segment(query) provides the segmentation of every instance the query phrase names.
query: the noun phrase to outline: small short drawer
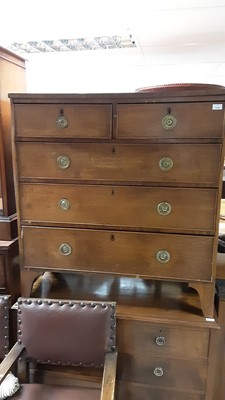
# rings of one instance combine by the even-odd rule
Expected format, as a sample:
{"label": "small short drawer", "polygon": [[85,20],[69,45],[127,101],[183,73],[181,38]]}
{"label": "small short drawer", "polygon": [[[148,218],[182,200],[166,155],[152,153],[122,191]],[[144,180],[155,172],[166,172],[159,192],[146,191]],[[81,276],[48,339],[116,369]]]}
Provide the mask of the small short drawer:
{"label": "small short drawer", "polygon": [[132,139],[138,138],[142,139],[149,138],[161,138],[165,139],[178,138],[222,138],[223,132],[223,121],[224,115],[223,104],[208,103],[182,103],[160,104],[119,104],[117,110],[117,138]]}
{"label": "small short drawer", "polygon": [[169,185],[204,186],[218,187],[219,183],[220,162],[221,154],[221,145],[213,144],[212,145],[206,144],[157,144],[147,145],[141,144],[137,145],[131,144],[82,143],[72,144],[26,143],[17,143],[18,170],[19,178],[59,179],[65,182],[69,180],[83,181],[112,182],[135,184],[163,183],[163,186]]}
{"label": "small short drawer", "polygon": [[89,105],[83,104],[59,104],[55,105],[41,104],[31,104],[27,105],[15,105],[15,116],[16,138],[25,137],[35,138],[39,137],[45,139],[52,137],[59,138],[110,138],[112,129],[112,106],[109,104],[104,104],[100,105],[96,104]]}
{"label": "small short drawer", "polygon": [[173,188],[116,186],[60,184],[20,184],[21,220],[26,221],[37,221],[47,223],[51,222],[105,227],[110,226],[119,226],[122,230],[130,227],[139,230],[155,230],[191,233],[215,233],[215,222],[217,195],[217,190],[211,189],[193,189]]}
{"label": "small short drawer", "polygon": [[169,356],[172,357],[177,357],[187,359],[191,358],[196,360],[203,359],[207,359],[208,356],[210,333],[207,328],[203,330],[189,329],[185,326],[183,329],[175,327],[173,329],[162,324],[157,325],[141,321],[131,321],[119,318],[117,322],[118,340],[118,347],[122,353],[147,355],[149,352],[149,357],[154,353],[155,355],[163,357]]}
{"label": "small short drawer", "polygon": [[207,360],[200,360],[202,361],[180,359],[161,357],[156,357],[153,355],[149,355],[127,354],[119,352],[118,357],[117,379],[127,381],[131,381],[139,383],[151,385],[160,388],[173,388],[177,390],[200,391],[206,390],[207,374],[207,369],[208,365]]}
{"label": "small short drawer", "polygon": [[212,269],[213,237],[204,236],[140,233],[96,230],[78,229],[23,227],[24,266],[39,268],[81,271],[87,271],[119,274],[152,278],[165,278],[177,280],[211,281]]}

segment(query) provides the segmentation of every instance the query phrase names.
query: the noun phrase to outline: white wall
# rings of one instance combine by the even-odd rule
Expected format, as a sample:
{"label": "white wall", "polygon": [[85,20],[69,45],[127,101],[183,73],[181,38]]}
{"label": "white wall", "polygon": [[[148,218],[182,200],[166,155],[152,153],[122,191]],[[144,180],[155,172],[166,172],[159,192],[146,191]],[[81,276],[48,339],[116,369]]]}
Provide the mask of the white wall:
{"label": "white wall", "polygon": [[54,40],[61,38],[70,38],[93,37],[105,35],[121,35],[128,31],[133,35],[137,44],[136,48],[121,50],[99,50],[64,53],[29,54],[27,65],[27,91],[32,92],[133,92],[137,87],[175,82],[198,82],[215,83],[225,85],[225,0],[115,0],[111,2],[104,0],[42,0],[35,1],[24,0],[6,0],[1,6],[0,45],[9,45],[16,41],[22,43],[29,41]]}
{"label": "white wall", "polygon": [[136,88],[144,86],[176,82],[194,82],[213,83],[225,85],[225,63],[211,62],[195,62],[194,58],[184,62],[161,64],[154,63],[144,65],[133,49],[128,49],[120,54],[120,50],[102,50],[62,53],[56,53],[34,54],[30,55],[26,65],[27,67],[27,92],[69,92],[73,93],[121,92],[133,92]]}

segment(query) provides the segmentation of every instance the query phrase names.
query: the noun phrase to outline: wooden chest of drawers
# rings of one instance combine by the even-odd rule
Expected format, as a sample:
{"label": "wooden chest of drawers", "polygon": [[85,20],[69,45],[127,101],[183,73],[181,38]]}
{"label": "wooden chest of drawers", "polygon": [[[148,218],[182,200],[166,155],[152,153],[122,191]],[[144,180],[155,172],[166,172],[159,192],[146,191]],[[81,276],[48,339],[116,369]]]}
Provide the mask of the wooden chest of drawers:
{"label": "wooden chest of drawers", "polygon": [[50,95],[10,94],[14,118],[15,176],[17,183],[17,203],[20,222],[20,245],[22,257],[22,295],[29,295],[34,279],[44,271],[78,271],[117,274],[154,279],[184,281],[197,290],[200,296],[205,317],[213,317],[213,307],[218,216],[223,162],[223,130],[225,90],[216,91],[174,92],[163,94],[148,93],[96,95]]}

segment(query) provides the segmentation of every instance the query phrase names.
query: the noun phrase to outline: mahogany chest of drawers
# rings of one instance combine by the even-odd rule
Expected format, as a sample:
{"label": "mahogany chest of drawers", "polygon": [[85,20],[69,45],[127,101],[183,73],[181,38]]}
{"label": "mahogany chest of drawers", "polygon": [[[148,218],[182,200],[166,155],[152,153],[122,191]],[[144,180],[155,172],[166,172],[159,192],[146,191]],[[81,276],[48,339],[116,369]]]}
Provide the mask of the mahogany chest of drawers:
{"label": "mahogany chest of drawers", "polygon": [[150,280],[168,280],[186,282],[198,291],[205,316],[212,317],[215,279],[215,258],[217,246],[217,229],[223,165],[223,135],[225,90],[207,90],[152,93],[64,95],[56,94],[10,94],[13,116],[15,179],[17,183],[17,202],[20,231],[22,294],[29,295],[34,278],[45,271],[91,272],[144,278]]}

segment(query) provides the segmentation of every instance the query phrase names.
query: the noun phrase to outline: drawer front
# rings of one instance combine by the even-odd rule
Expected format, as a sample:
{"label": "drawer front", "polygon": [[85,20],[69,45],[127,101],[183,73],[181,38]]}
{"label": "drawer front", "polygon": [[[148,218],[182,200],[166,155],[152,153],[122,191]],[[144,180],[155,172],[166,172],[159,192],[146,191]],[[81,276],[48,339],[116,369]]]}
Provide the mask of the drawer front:
{"label": "drawer front", "polygon": [[186,360],[161,357],[156,357],[152,355],[147,356],[134,354],[126,354],[119,352],[118,356],[117,379],[152,385],[159,388],[176,388],[176,390],[187,390],[191,391],[198,390],[206,390],[207,374],[207,361],[202,361]]}
{"label": "drawer front", "polygon": [[209,340],[209,333],[208,329],[202,330],[187,329],[187,326],[183,329],[171,328],[161,325],[155,325],[146,322],[132,321],[121,319],[117,319],[118,343],[118,347],[122,353],[133,354],[141,354],[145,355],[149,352],[149,357],[151,357],[150,353],[163,357],[169,356],[187,359],[188,358],[195,358],[196,360],[208,358]]}
{"label": "drawer front", "polygon": [[213,243],[213,237],[198,236],[125,232],[76,229],[23,227],[24,265],[39,268],[45,266],[46,268],[70,270],[99,272],[116,273],[125,275],[174,279],[211,281],[211,274]]}
{"label": "drawer front", "polygon": [[49,222],[55,222],[86,225],[119,226],[122,228],[131,227],[139,229],[154,229],[192,232],[199,231],[205,233],[214,232],[215,228],[215,222],[217,195],[217,190],[209,189],[193,189],[136,187],[83,185],[59,184],[20,184],[21,220]]}
{"label": "drawer front", "polygon": [[193,103],[153,104],[119,104],[117,110],[117,138],[161,138],[165,139],[176,138],[222,138],[223,132],[223,126],[224,112],[222,106],[220,110],[215,110],[216,106],[210,103]]}
{"label": "drawer front", "polygon": [[15,105],[15,113],[16,137],[35,137],[46,138],[50,137],[65,138],[110,138],[112,129],[112,108],[110,104],[102,105],[70,105],[66,104],[48,105]]}
{"label": "drawer front", "polygon": [[119,400],[182,400],[205,400],[205,394],[194,393],[189,393],[181,391],[174,390],[161,388],[157,389],[148,385],[144,384],[137,384],[129,382],[117,380],[116,387],[116,399]]}
{"label": "drawer front", "polygon": [[186,144],[158,145],[133,145],[90,144],[78,143],[80,144],[17,143],[19,174],[19,178],[60,179],[66,180],[71,179],[80,181],[115,182],[121,183],[128,182],[133,184],[138,183],[154,183],[195,185],[218,186],[221,160],[221,146],[216,144],[212,145],[190,145]]}

